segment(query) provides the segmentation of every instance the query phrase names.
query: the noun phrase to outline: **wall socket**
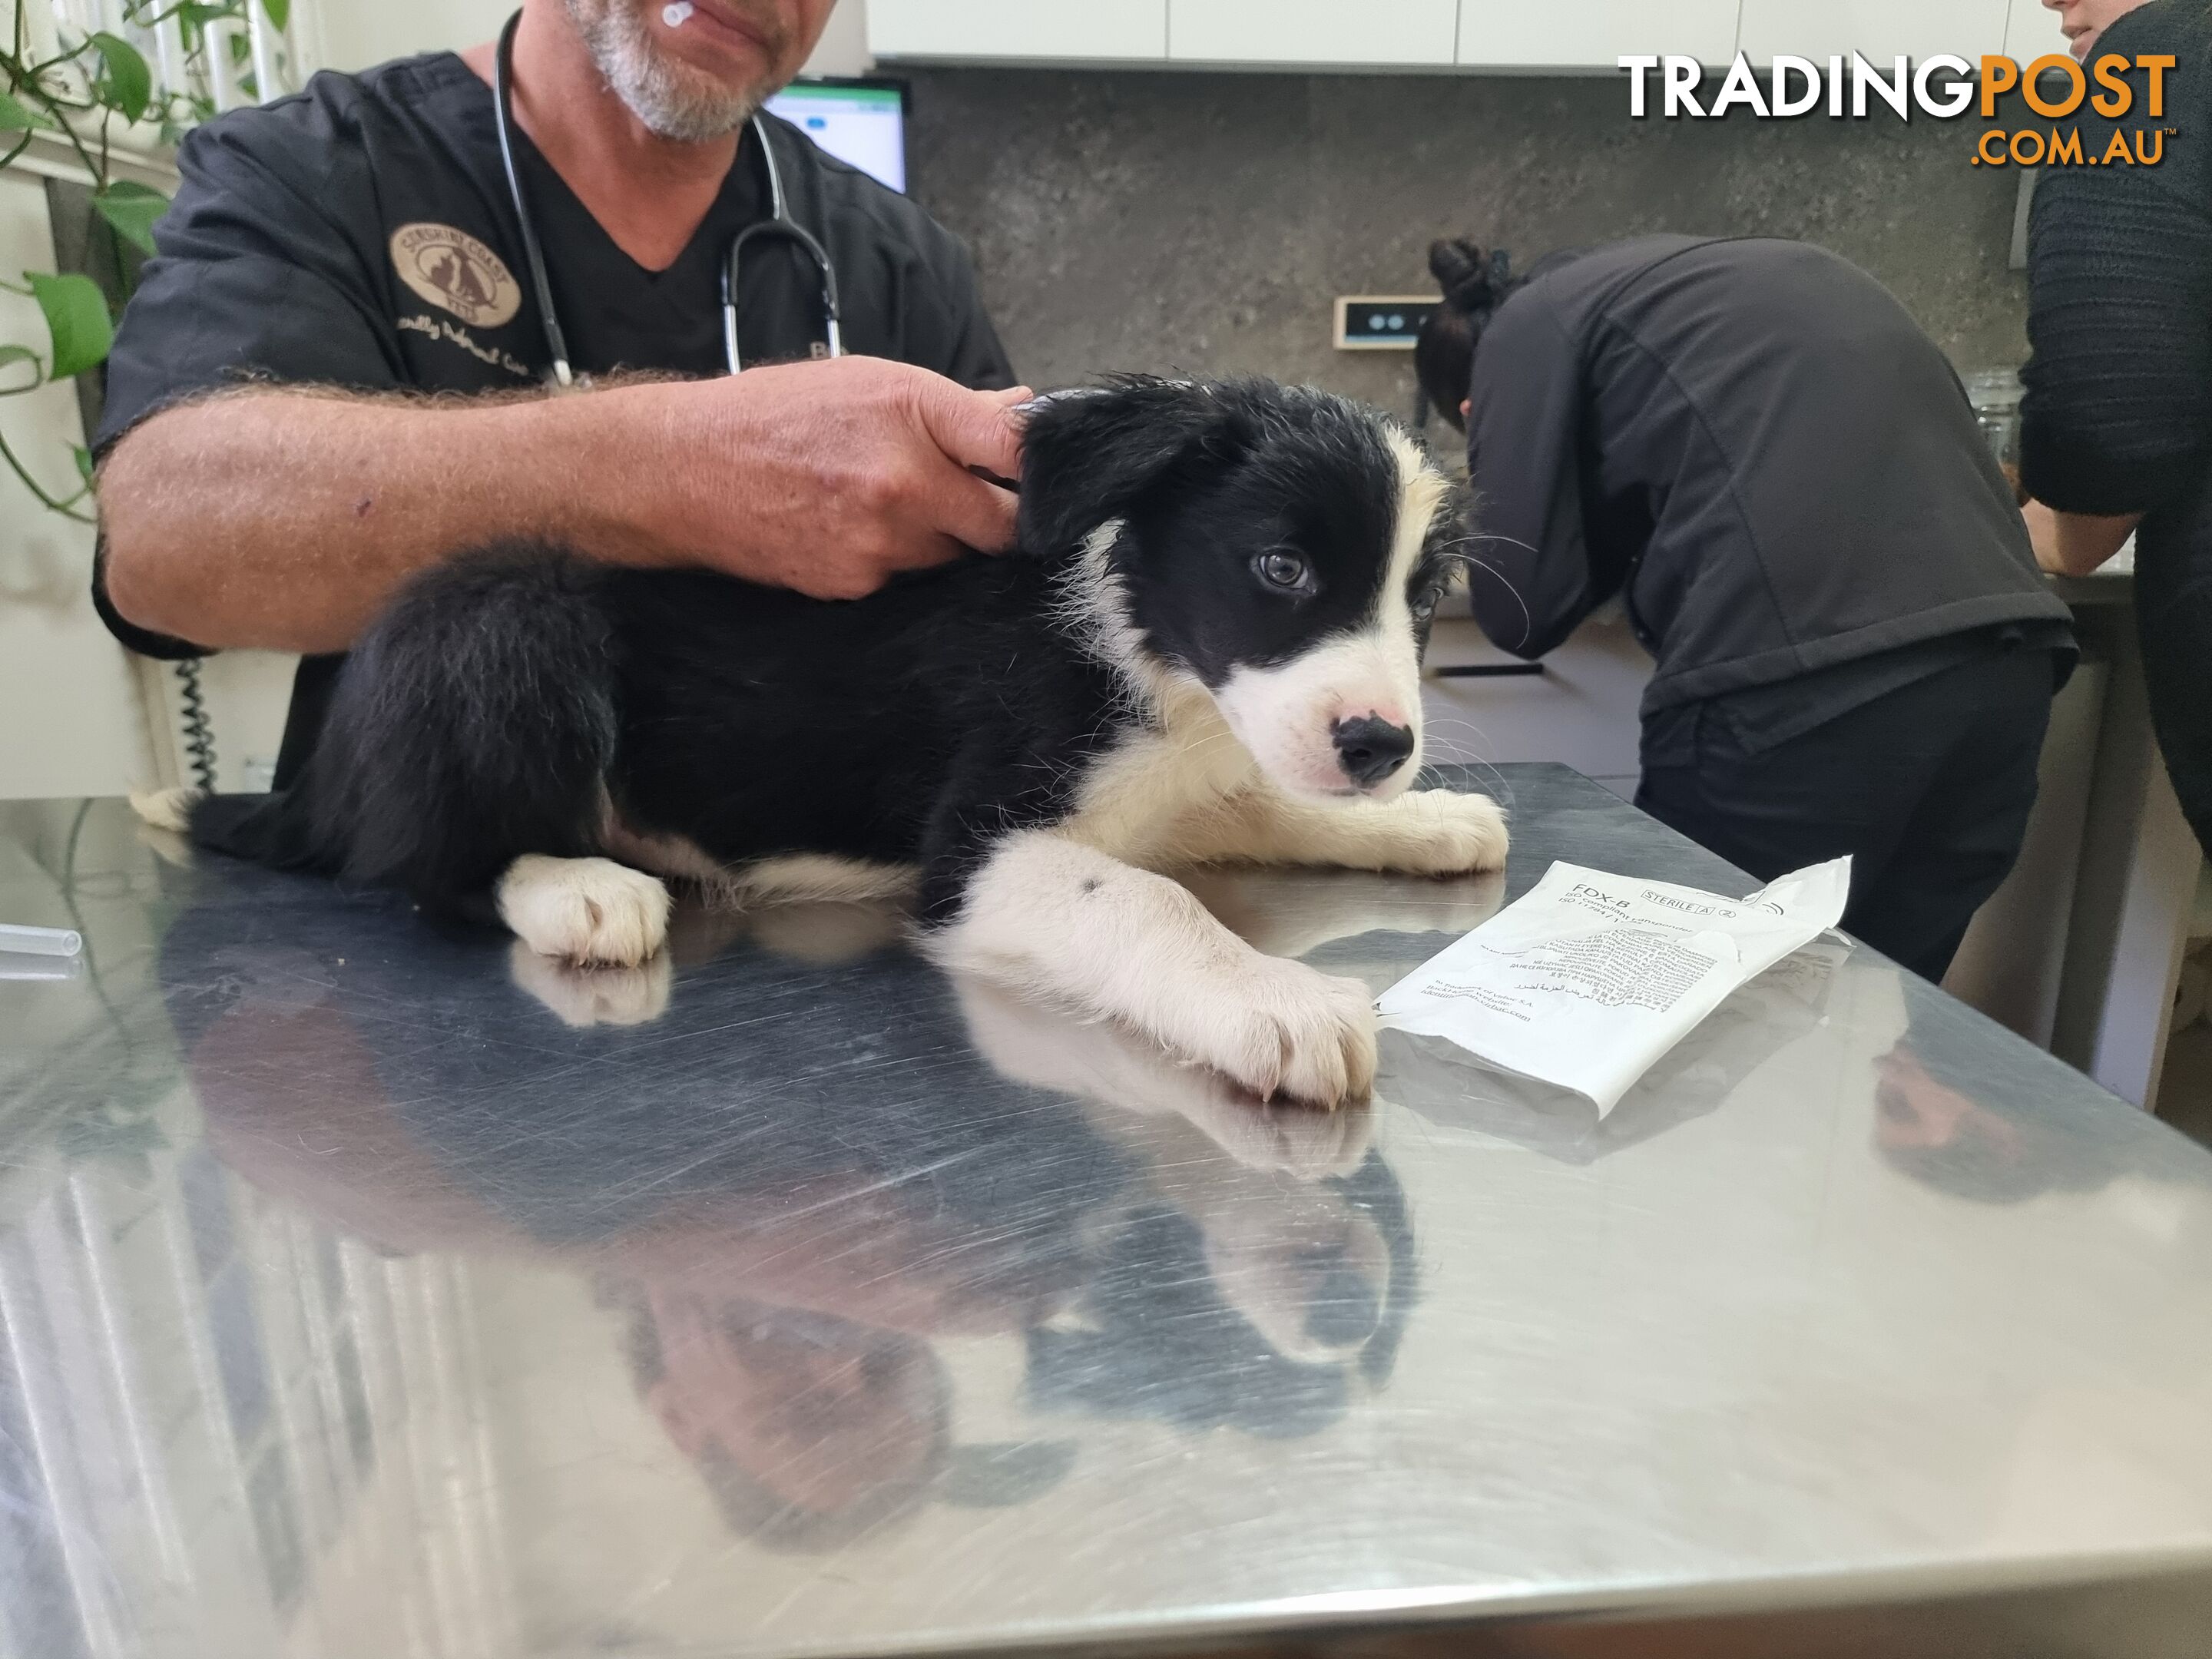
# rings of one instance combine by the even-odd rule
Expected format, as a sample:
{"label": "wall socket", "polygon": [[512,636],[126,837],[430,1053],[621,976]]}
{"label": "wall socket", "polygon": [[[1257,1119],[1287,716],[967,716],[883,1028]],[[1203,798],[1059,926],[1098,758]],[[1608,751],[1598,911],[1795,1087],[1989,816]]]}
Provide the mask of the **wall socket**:
{"label": "wall socket", "polygon": [[1335,301],[1334,345],[1340,350],[1412,350],[1425,321],[1439,302],[1436,296],[1340,295]]}

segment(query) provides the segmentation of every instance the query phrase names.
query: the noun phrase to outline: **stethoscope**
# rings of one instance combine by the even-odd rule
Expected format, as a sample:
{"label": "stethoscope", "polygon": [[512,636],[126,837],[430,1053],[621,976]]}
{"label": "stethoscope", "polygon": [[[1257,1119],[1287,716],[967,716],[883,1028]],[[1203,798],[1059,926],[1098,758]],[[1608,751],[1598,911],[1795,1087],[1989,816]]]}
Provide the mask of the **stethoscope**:
{"label": "stethoscope", "polygon": [[[783,183],[764,121],[757,112],[749,122],[754,146],[762,159],[770,199],[771,218],[745,228],[732,239],[720,278],[726,362],[730,374],[740,374],[744,366],[738,331],[738,301],[743,254],[758,238],[780,237],[797,247],[811,261],[819,277],[827,356],[843,356],[837,282],[834,264],[823,244],[790,216]],[[556,313],[545,259],[520,184],[512,140],[512,62],[514,42],[523,14],[519,9],[507,21],[500,37],[495,58],[494,92],[500,151],[520,232],[532,289],[551,362],[551,380],[564,389],[576,384],[563,333]],[[664,15],[679,25],[692,9],[678,0]]]}

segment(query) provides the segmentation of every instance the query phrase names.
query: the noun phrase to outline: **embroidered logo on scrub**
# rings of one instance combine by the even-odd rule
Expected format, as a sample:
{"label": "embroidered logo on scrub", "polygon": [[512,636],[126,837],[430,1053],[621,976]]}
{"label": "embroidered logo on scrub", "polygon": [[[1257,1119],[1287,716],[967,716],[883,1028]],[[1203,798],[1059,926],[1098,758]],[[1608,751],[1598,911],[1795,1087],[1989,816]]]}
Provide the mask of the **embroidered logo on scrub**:
{"label": "embroidered logo on scrub", "polygon": [[520,287],[501,259],[483,242],[453,228],[428,222],[404,225],[391,236],[390,247],[395,270],[404,283],[421,298],[478,327],[497,327],[513,319],[520,305]]}

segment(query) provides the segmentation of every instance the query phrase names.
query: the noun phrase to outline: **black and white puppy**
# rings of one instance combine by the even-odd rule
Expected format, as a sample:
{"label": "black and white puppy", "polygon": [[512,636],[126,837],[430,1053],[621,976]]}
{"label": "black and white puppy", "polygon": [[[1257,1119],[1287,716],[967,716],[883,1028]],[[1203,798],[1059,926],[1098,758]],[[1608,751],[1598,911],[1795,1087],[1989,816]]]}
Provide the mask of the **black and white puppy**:
{"label": "black and white puppy", "polygon": [[1255,1092],[1329,1104],[1369,1090],[1376,1053],[1367,988],[1251,949],[1161,871],[1228,860],[1443,874],[1498,867],[1507,849],[1502,815],[1486,797],[1408,788],[1422,762],[1419,660],[1435,604],[1455,568],[1454,492],[1412,441],[1385,418],[1330,394],[1255,380],[1193,383],[1130,377],[1036,404],[1025,438],[1018,552],[902,578],[865,601],[826,603],[711,574],[619,570],[534,544],[489,549],[416,579],[353,651],[306,775],[284,796],[147,803],[207,845],[407,891],[430,910],[495,912],[533,950],[580,963],[638,963],[662,947],[673,878],[706,883],[731,902],[914,892],[923,945],[941,961],[1140,1032]]}

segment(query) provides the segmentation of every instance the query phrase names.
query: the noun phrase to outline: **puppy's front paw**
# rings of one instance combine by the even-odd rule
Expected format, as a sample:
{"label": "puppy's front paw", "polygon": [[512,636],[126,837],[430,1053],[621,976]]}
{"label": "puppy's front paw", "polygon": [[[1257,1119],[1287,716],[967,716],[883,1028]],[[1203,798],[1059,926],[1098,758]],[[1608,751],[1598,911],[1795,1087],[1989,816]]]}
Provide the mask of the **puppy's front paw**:
{"label": "puppy's front paw", "polygon": [[1215,1034],[1202,1040],[1194,1056],[1262,1098],[1280,1097],[1328,1108],[1369,1095],[1377,1060],[1375,1024],[1370,993],[1362,981],[1325,975],[1302,963],[1261,957],[1223,988],[1218,1003],[1198,1011],[1200,1029]]}
{"label": "puppy's front paw", "polygon": [[499,915],[517,936],[538,953],[576,963],[634,967],[657,954],[665,939],[672,900],[666,886],[656,878],[605,859],[566,860],[532,854],[518,858],[501,878],[495,895]]}
{"label": "puppy's front paw", "polygon": [[1502,810],[1490,796],[1442,789],[1410,792],[1389,808],[1401,819],[1403,834],[1390,867],[1409,873],[1443,875],[1498,870],[1504,866],[1510,839]]}

